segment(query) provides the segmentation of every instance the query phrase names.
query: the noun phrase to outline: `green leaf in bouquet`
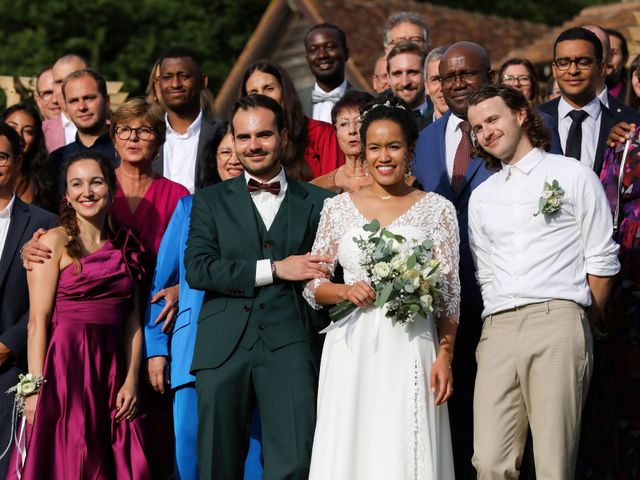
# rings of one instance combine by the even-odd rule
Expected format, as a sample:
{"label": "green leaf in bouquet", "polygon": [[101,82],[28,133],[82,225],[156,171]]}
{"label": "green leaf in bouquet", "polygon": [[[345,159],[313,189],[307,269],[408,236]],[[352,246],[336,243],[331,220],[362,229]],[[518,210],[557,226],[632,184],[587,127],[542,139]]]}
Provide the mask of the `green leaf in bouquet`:
{"label": "green leaf in bouquet", "polygon": [[429,271],[427,275],[427,277],[428,277],[434,274],[440,267],[440,262],[436,262],[433,266]]}
{"label": "green leaf in bouquet", "polygon": [[393,291],[393,282],[388,282],[384,284],[380,293],[377,297],[375,303],[375,307],[382,307],[388,300],[390,296]]}
{"label": "green leaf in bouquet", "polygon": [[340,302],[329,310],[330,321],[336,322],[340,320],[345,317],[359,307],[347,300],[345,300]]}
{"label": "green leaf in bouquet", "polygon": [[429,250],[431,250],[433,247],[433,243],[431,240],[427,239],[423,241],[421,245],[424,249]]}
{"label": "green leaf in bouquet", "polygon": [[410,270],[415,268],[417,261],[417,256],[416,254],[412,254],[407,260],[407,268]]}
{"label": "green leaf in bouquet", "polygon": [[362,227],[363,229],[364,230],[369,232],[376,233],[380,228],[380,224],[378,220],[377,219],[373,219],[370,223],[366,224]]}
{"label": "green leaf in bouquet", "polygon": [[415,288],[413,284],[408,282],[404,285],[404,289],[407,293],[411,293],[415,292]]}

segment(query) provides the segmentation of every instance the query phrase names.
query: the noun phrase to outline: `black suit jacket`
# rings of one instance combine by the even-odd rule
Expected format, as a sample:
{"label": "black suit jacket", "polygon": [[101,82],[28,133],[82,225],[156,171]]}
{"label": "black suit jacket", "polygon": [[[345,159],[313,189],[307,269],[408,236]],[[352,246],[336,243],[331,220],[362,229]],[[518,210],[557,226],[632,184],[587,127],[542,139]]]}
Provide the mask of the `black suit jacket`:
{"label": "black suit jacket", "polygon": [[[4,247],[0,256],[0,341],[8,347],[13,353],[13,363],[9,368],[16,366],[22,370],[26,370],[26,346],[29,298],[25,271],[20,258],[19,251],[23,244],[30,240],[34,232],[41,227],[47,229],[52,226],[56,217],[51,213],[32,205],[27,205],[16,196],[8,232]],[[8,368],[4,367],[0,373],[4,373]]]}
{"label": "black suit jacket", "polygon": [[[210,148],[210,143],[217,130],[221,127],[222,121],[203,112],[202,120],[199,137],[197,151],[197,155],[195,167],[195,189],[200,190],[204,185],[204,180],[207,170],[211,168],[216,168],[216,165],[206,165],[206,158],[216,158],[207,154],[207,148]],[[164,148],[160,148],[158,155],[153,163],[153,170],[160,175],[164,175]]]}
{"label": "black suit jacket", "polygon": [[[598,140],[595,157],[594,168],[595,173],[599,175],[602,167],[606,146],[606,141],[613,126],[620,122],[633,122],[640,125],[640,114],[631,109],[620,102],[610,94],[608,95],[609,107],[602,105],[602,110]],[[551,116],[555,123],[556,133],[558,133],[558,106],[560,97],[537,107],[543,112]]]}

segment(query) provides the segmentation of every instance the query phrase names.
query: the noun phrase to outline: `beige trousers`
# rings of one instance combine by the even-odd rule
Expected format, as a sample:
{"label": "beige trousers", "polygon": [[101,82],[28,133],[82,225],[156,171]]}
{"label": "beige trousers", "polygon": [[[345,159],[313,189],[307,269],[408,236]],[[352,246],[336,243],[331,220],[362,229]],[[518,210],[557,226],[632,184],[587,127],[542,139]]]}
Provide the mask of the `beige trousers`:
{"label": "beige trousers", "polygon": [[474,450],[473,463],[478,473],[478,479],[517,479],[527,435],[527,425],[531,425],[537,480],[572,480],[574,475],[582,409],[586,398],[593,365],[592,338],[585,310],[573,302],[561,300],[538,303],[488,316],[485,320],[476,353],[478,367],[474,398]]}

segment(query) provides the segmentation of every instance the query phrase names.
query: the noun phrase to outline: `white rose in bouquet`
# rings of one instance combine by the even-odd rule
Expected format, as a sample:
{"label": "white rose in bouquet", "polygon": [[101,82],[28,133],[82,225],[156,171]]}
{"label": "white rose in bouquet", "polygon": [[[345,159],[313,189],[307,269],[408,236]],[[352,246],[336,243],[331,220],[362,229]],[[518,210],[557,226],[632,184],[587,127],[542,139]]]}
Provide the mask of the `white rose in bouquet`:
{"label": "white rose in bouquet", "polygon": [[380,262],[374,266],[374,272],[379,278],[383,279],[388,277],[391,273],[391,266],[386,262]]}

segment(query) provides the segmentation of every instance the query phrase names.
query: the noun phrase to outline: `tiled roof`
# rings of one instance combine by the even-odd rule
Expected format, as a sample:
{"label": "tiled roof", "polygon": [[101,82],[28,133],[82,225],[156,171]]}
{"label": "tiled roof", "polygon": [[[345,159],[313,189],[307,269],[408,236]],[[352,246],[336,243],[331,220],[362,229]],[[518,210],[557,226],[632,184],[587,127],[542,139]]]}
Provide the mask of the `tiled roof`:
{"label": "tiled roof", "polygon": [[387,17],[396,11],[411,11],[421,14],[426,20],[430,30],[430,43],[432,47],[448,44],[463,40],[474,41],[484,46],[488,51],[494,63],[501,59],[512,49],[524,47],[550,31],[551,27],[530,22],[466,11],[433,4],[402,0],[324,0],[313,2],[325,21],[336,24],[345,30],[355,64],[368,78],[371,74],[376,56],[382,53],[382,34]]}
{"label": "tiled roof", "polygon": [[523,48],[515,49],[510,52],[508,56],[519,56],[528,58],[535,64],[543,64],[550,63],[553,59],[553,44],[557,36],[564,30],[571,27],[589,24],[596,24],[604,28],[612,28],[620,31],[630,43],[630,61],[636,54],[640,54],[640,0],[622,2],[605,5],[589,7],[582,10],[579,15],[566,22],[562,25],[553,29],[533,43]]}
{"label": "tiled roof", "polygon": [[301,38],[308,27],[318,23],[325,22],[336,24],[346,32],[352,59],[347,64],[347,79],[360,88],[369,89],[374,60],[382,53],[382,35],[387,16],[398,11],[413,11],[423,15],[429,25],[431,46],[437,46],[463,40],[475,41],[486,47],[495,64],[511,50],[523,47],[550,31],[551,27],[534,23],[405,0],[273,0],[227,78],[216,98],[216,109],[223,115],[237,94],[239,84],[242,73],[253,61],[263,58],[271,59],[283,65],[293,77],[297,85],[308,84],[312,79],[303,78],[307,72]]}

